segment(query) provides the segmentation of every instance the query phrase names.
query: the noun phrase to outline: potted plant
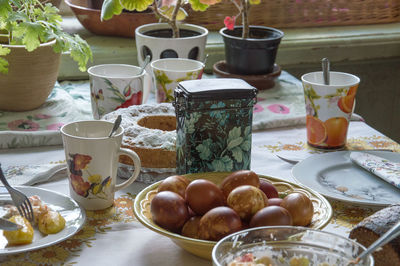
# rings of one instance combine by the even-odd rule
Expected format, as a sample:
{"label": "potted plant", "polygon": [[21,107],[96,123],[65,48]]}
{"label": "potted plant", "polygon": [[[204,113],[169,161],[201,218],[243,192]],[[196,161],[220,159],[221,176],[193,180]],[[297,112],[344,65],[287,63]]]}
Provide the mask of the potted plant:
{"label": "potted plant", "polygon": [[45,101],[52,90],[57,79],[61,52],[69,52],[71,57],[77,62],[81,71],[85,71],[88,60],[93,58],[89,44],[77,35],[72,36],[62,31],[60,23],[61,17],[58,13],[58,9],[50,3],[43,4],[41,0],[11,0],[1,1],[0,12],[0,110],[23,111],[37,108]]}
{"label": "potted plant", "polygon": [[[102,7],[102,19],[110,19],[113,15],[117,15],[121,13],[123,9],[130,10],[143,11],[150,8],[161,22],[157,23],[147,24],[136,28],[135,33],[136,44],[139,64],[142,65],[147,55],[149,55],[152,61],[162,58],[186,58],[203,61],[205,57],[205,48],[208,32],[206,28],[197,25],[178,23],[183,20],[188,15],[182,7],[184,0],[169,1],[165,0],[161,3],[157,0],[105,0]],[[200,3],[200,0],[189,0],[192,10],[203,11],[207,9],[208,5]]]}
{"label": "potted plant", "polygon": [[[239,14],[229,17],[228,15],[224,20],[225,27],[219,31],[222,36],[225,44],[225,57],[228,70],[230,73],[246,75],[263,75],[271,73],[273,71],[276,56],[279,44],[284,35],[282,31],[273,28],[261,26],[250,26],[249,23],[250,6],[259,4],[262,0],[231,0],[237,9]],[[212,5],[219,3],[221,0],[200,0],[201,3]],[[242,26],[235,26],[237,19],[241,19]]]}

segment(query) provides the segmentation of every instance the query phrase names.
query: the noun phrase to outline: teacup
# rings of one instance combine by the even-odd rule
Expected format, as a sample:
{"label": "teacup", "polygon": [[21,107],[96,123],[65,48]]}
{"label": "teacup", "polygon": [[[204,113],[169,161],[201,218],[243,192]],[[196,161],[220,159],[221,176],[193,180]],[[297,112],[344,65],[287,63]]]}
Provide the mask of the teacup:
{"label": "teacup", "polygon": [[[124,131],[120,126],[115,133],[109,138],[109,134],[114,124],[108,121],[94,120],[92,121],[82,121],[74,122],[64,125],[61,129],[67,164],[70,192],[71,197],[83,206],[86,210],[96,210],[108,208],[113,204],[115,191],[119,190],[128,186],[135,181],[140,172],[141,164],[139,157],[136,153],[128,149],[120,148]],[[134,163],[134,170],[129,179],[122,183],[116,184],[118,161],[119,155],[125,155],[131,158]]]}
{"label": "teacup", "polygon": [[90,82],[91,96],[91,100],[93,116],[96,119],[100,119],[105,114],[120,108],[125,108],[134,105],[139,105],[145,103],[148,97],[151,87],[151,77],[144,71],[140,74],[141,68],[133,65],[117,64],[105,64],[101,65],[97,65],[89,68],[88,71]]}
{"label": "teacup", "polygon": [[164,59],[155,60],[151,63],[156,93],[156,97],[157,103],[168,102],[174,102],[174,91],[180,81],[188,80],[201,79],[204,69],[205,65],[200,61],[182,58],[166,58]]}
{"label": "teacup", "polygon": [[322,149],[339,149],[345,147],[349,123],[354,107],[354,103],[357,90],[360,80],[357,76],[351,74],[340,72],[330,72],[330,81],[329,85],[324,84],[323,72],[313,72],[302,75],[301,79],[303,84],[306,108],[306,119],[307,141],[310,146]]}

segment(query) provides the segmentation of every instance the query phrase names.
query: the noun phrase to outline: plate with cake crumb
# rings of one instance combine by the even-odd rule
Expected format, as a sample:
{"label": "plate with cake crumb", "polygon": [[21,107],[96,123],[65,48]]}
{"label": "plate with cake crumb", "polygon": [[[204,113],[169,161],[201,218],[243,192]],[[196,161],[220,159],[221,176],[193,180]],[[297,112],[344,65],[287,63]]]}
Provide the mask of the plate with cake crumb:
{"label": "plate with cake crumb", "polygon": [[[364,205],[382,207],[400,202],[400,190],[396,187],[355,164],[350,159],[350,155],[351,151],[339,151],[319,154],[311,156],[298,163],[293,167],[292,172],[293,177],[300,183],[320,193],[328,198],[358,205]],[[400,154],[395,152],[385,151],[368,151],[368,153],[396,162],[400,162]]]}
{"label": "plate with cake crumb", "polygon": [[[69,238],[79,231],[85,223],[86,217],[85,211],[70,197],[56,192],[36,187],[20,186],[15,187],[29,197],[33,208],[36,221],[31,223],[27,222],[33,229],[33,239],[19,243],[11,243],[16,240],[12,233],[17,231],[6,231],[6,237],[2,229],[0,231],[0,255],[7,255],[30,251],[50,246],[58,243]],[[3,186],[0,192],[0,216],[7,219],[12,219],[18,217],[22,218],[15,209],[9,195]],[[63,221],[63,226],[56,231],[46,231],[46,228],[40,226],[45,222],[37,216],[44,217],[49,213],[58,214]]]}

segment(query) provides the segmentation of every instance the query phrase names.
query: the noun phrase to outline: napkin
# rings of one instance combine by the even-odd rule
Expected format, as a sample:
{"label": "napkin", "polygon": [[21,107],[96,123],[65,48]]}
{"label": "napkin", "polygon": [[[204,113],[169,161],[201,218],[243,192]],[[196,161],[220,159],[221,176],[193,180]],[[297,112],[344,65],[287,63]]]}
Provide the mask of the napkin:
{"label": "napkin", "polygon": [[45,163],[38,165],[26,165],[10,166],[3,169],[6,177],[11,186],[22,185],[32,185],[45,182],[51,179],[63,178],[66,177],[66,163],[56,163],[58,164],[50,163]]}
{"label": "napkin", "polygon": [[382,179],[400,189],[400,163],[393,162],[378,156],[367,153],[361,152],[351,152],[350,157],[351,161],[357,164],[366,170],[371,172]]}

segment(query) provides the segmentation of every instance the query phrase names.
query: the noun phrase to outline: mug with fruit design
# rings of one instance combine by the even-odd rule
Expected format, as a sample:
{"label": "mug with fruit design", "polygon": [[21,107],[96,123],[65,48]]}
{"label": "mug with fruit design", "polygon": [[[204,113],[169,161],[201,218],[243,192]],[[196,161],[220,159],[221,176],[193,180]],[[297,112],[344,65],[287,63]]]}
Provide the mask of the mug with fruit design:
{"label": "mug with fruit design", "polygon": [[120,108],[125,108],[134,105],[139,105],[145,103],[150,92],[152,82],[149,74],[147,74],[145,70],[141,73],[141,68],[137,66],[122,64],[104,64],[90,67],[88,71],[90,83],[92,112],[95,119],[100,119],[103,115]]}
{"label": "mug with fruit design", "polygon": [[330,72],[330,81],[329,85],[324,84],[323,72],[313,72],[305,74],[301,77],[304,91],[306,110],[306,119],[307,141],[310,146],[322,149],[339,149],[344,147],[346,143],[347,134],[349,123],[354,107],[354,103],[357,90],[360,80],[357,76],[351,74],[340,72]]}

